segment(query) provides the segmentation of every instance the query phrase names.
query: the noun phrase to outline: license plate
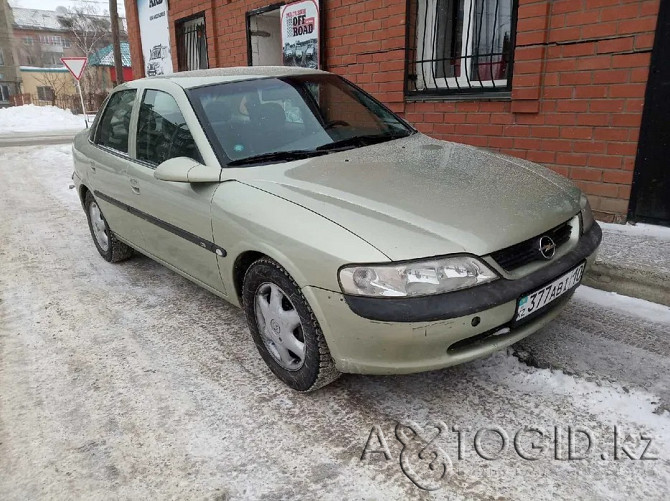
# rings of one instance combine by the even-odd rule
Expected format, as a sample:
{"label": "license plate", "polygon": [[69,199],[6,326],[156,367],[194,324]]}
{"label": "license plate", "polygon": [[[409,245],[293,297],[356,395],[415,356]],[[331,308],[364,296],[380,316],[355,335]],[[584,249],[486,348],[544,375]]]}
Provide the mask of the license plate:
{"label": "license plate", "polygon": [[586,263],[582,263],[581,265],[558,278],[544,287],[540,289],[521,297],[518,301],[516,322],[543,308],[563,295],[575,287],[580,283],[584,269]]}

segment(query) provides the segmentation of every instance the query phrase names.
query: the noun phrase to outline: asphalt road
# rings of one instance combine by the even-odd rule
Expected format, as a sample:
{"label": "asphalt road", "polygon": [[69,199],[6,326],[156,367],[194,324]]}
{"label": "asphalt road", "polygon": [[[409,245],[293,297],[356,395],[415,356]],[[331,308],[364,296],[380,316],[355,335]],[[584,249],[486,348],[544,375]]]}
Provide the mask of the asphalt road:
{"label": "asphalt road", "polygon": [[[314,499],[664,499],[670,491],[670,361],[670,309],[583,288],[554,323],[513,349],[470,364],[430,373],[398,377],[346,376],[315,394],[296,394],[275,380],[259,358],[240,311],[145,257],[115,265],[104,262],[94,249],[76,193],[68,189],[72,169],[69,145],[0,149],[0,498],[5,499],[75,498]],[[592,447],[585,453],[589,435]]]}
{"label": "asphalt road", "polygon": [[70,144],[75,136],[79,131],[77,130],[56,130],[54,131],[25,132],[5,134],[0,135],[0,147],[24,146],[41,145]]}

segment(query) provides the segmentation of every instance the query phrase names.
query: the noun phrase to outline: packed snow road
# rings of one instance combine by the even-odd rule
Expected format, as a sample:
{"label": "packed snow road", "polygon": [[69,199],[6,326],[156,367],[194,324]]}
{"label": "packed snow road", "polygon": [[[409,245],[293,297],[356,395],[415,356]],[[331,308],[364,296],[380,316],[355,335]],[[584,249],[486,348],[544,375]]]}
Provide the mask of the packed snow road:
{"label": "packed snow road", "polygon": [[70,146],[0,148],[0,496],[4,499],[72,498],[321,499],[402,499],[430,497],[456,499],[662,499],[670,490],[670,309],[582,287],[559,319],[515,348],[474,363],[431,373],[398,377],[345,376],[319,392],[305,395],[288,390],[269,373],[256,351],[240,311],[148,259],[140,256],[116,266],[105,262],[96,254],[76,192],[69,190],[71,168]]}

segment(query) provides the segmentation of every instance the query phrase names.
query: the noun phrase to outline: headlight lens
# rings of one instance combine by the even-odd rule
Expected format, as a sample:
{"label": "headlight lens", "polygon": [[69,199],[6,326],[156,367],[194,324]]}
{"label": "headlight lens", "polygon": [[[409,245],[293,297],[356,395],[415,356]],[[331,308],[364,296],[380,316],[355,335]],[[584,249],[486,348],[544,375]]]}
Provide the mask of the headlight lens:
{"label": "headlight lens", "polygon": [[590,229],[594,222],[594,217],[590,205],[589,201],[586,195],[582,193],[580,200],[581,212],[582,228],[582,232],[585,233]]}
{"label": "headlight lens", "polygon": [[471,287],[492,281],[498,278],[497,274],[477,258],[468,256],[449,257],[404,263],[392,263],[387,265],[353,266],[343,267],[338,274],[342,291],[346,294],[369,296],[399,297],[433,295]]}

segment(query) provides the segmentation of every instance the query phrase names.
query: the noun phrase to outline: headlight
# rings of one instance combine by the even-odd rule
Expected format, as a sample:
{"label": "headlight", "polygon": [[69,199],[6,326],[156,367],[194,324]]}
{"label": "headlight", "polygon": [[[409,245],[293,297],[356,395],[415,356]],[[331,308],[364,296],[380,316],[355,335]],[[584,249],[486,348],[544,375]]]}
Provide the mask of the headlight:
{"label": "headlight", "polygon": [[590,229],[594,222],[594,217],[590,205],[589,201],[586,195],[582,193],[580,199],[581,213],[582,229],[582,233],[586,232]]}
{"label": "headlight", "polygon": [[492,281],[498,278],[497,274],[477,258],[468,256],[456,256],[411,262],[364,266],[348,266],[341,268],[339,274],[340,286],[345,294],[368,296],[385,296],[389,297],[420,296],[444,293],[471,287]]}

